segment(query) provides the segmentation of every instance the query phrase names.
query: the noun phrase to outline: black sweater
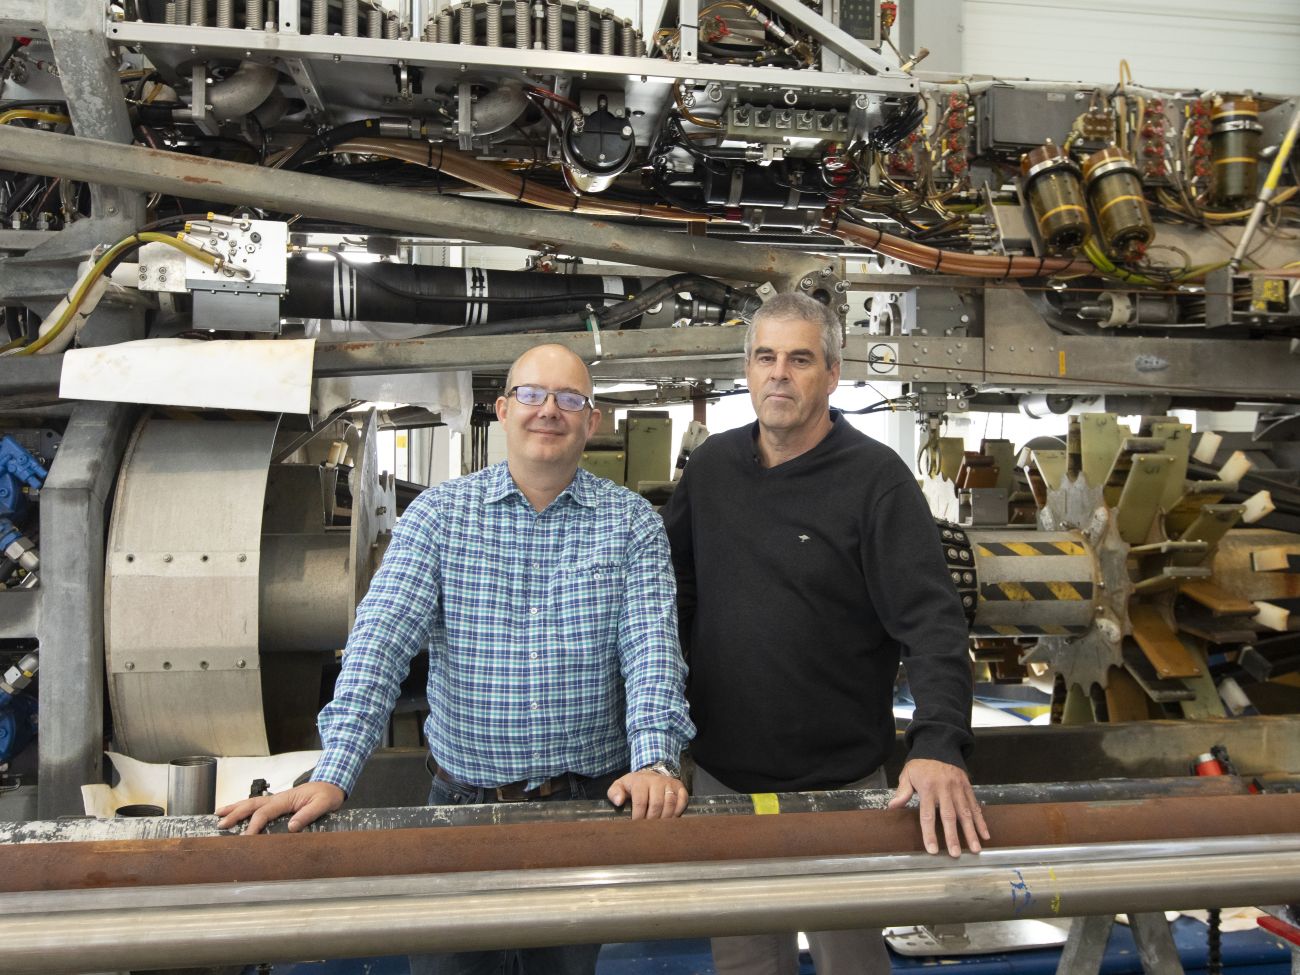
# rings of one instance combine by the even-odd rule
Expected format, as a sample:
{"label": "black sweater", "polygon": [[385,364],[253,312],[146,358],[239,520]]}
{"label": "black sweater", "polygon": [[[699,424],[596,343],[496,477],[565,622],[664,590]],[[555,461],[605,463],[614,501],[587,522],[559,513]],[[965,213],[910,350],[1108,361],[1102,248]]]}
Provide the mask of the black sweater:
{"label": "black sweater", "polygon": [[965,618],[942,556],[937,529],[910,471],[892,450],[868,438],[833,411],[833,431],[811,451],[768,470],[760,466],[755,445],[756,424],[710,437],[693,452],[680,483],[663,512],[677,573],[680,624],[689,666],[688,695],[698,733],[692,748],[695,759],[730,788],[745,792],[835,789],[869,774],[887,759],[893,744],[892,694],[901,655],[918,708],[906,736],[910,758],[933,758],[961,766],[970,748],[971,679]]}

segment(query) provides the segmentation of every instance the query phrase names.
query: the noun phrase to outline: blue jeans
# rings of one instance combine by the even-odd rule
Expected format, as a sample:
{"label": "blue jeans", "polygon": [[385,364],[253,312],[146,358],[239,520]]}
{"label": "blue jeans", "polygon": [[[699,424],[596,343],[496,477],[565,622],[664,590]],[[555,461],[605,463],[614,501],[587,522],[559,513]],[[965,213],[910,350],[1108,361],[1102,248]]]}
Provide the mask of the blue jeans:
{"label": "blue jeans", "polygon": [[[409,955],[411,975],[594,975],[600,944],[467,952],[443,955]],[[569,786],[537,801],[549,802],[576,799],[604,799],[611,783],[625,773],[618,771],[595,777],[570,774]],[[450,783],[435,777],[432,782],[428,801],[430,805],[459,805],[480,804],[495,801],[495,793],[485,794],[485,789]]]}

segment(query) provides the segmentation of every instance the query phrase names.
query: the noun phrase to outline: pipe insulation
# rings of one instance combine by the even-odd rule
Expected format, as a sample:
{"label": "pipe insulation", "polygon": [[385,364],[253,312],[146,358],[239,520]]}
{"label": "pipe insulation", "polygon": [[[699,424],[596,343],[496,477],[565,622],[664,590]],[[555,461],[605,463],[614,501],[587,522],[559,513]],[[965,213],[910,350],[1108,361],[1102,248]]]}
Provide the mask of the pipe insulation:
{"label": "pipe insulation", "polygon": [[589,303],[594,308],[625,300],[643,290],[639,278],[595,275],[568,275],[385,263],[353,263],[342,257],[332,262],[295,257],[288,261],[288,286],[281,310],[287,316],[354,321],[413,322],[434,325],[478,325],[544,315],[582,312]]}

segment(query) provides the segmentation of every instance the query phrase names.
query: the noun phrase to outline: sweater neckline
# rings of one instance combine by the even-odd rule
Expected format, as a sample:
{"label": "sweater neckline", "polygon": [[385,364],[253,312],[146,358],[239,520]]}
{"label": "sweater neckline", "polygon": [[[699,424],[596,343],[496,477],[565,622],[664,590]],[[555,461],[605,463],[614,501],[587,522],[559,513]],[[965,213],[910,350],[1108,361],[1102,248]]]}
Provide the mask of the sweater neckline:
{"label": "sweater neckline", "polygon": [[757,419],[750,425],[747,445],[754,468],[760,475],[770,475],[797,470],[816,459],[828,450],[834,441],[838,439],[847,424],[840,411],[832,408],[830,412],[832,426],[824,438],[808,450],[782,463],[770,468],[763,466],[757,447],[757,440],[759,433],[759,425]]}

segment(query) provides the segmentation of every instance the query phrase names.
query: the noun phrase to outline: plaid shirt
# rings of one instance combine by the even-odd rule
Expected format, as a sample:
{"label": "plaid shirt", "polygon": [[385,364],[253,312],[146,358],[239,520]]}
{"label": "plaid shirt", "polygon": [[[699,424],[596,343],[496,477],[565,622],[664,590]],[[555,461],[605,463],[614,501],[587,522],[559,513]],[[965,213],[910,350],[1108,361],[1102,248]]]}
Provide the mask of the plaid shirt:
{"label": "plaid shirt", "polygon": [[334,696],[318,717],[324,753],[312,777],[350,791],[367,757],[378,744],[412,657],[427,646],[429,661],[427,740],[435,760],[459,781],[487,788],[526,779],[530,788],[565,771],[590,775],[677,758],[694,734],[683,692],[685,669],[677,639],[674,579],[663,525],[648,502],[582,469],[552,504],[538,514],[515,484],[505,462],[425,491],[398,520],[389,549],[357,611]]}

